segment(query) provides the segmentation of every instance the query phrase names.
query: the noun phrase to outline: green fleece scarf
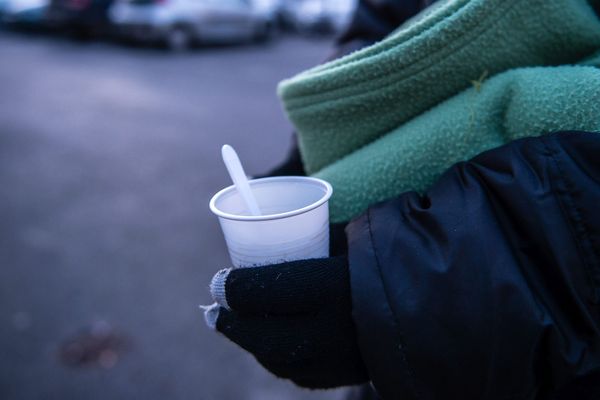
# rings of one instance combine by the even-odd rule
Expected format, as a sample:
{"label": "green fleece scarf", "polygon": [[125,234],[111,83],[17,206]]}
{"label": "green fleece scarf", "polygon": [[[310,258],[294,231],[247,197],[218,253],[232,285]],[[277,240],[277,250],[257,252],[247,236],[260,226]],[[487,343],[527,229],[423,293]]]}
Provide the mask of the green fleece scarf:
{"label": "green fleece scarf", "polygon": [[520,137],[537,135],[560,129],[600,130],[600,70],[592,67],[577,67],[514,69],[520,67],[571,64],[588,56],[586,65],[595,65],[600,44],[600,21],[586,0],[455,0],[440,5],[375,45],[333,62],[320,66],[281,83],[279,92],[289,117],[297,129],[303,161],[308,172],[331,182],[334,187],[334,195],[330,201],[332,222],[350,220],[375,202],[387,199],[408,190],[424,191],[451,164]]}

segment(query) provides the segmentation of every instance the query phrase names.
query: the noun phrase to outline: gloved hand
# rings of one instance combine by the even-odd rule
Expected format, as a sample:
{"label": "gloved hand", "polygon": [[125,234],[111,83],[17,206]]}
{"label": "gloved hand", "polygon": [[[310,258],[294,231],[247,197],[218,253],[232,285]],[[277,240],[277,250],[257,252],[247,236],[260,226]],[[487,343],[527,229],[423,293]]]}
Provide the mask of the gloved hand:
{"label": "gloved hand", "polygon": [[211,293],[217,304],[206,311],[207,322],[230,339],[254,355],[263,366],[279,377],[290,379],[300,386],[311,388],[328,388],[362,383],[369,380],[357,346],[351,312],[349,273],[346,256],[329,258],[305,260],[260,267],[221,270],[215,275],[211,283]]}

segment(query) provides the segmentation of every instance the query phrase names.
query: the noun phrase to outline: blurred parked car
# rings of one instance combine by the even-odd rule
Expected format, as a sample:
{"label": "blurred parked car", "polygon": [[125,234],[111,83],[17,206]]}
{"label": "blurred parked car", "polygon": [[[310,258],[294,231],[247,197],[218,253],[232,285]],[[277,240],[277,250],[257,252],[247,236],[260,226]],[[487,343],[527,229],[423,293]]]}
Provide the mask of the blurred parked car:
{"label": "blurred parked car", "polygon": [[50,6],[47,15],[48,23],[52,26],[60,28],[65,28],[74,32],[81,36],[88,36],[108,32],[109,28],[108,10],[112,4],[114,0],[50,0]]}
{"label": "blurred parked car", "polygon": [[3,23],[11,25],[16,25],[34,27],[43,26],[45,15],[49,5],[49,0],[0,0],[0,17]]}
{"label": "blurred parked car", "polygon": [[283,0],[249,0],[251,5],[259,12],[265,13],[275,20],[283,7]]}
{"label": "blurred parked car", "polygon": [[195,42],[210,43],[221,43],[252,40],[263,40],[270,37],[273,27],[273,14],[271,9],[257,6],[250,0],[117,0],[110,12],[111,20],[121,34],[127,37],[147,41],[163,41],[169,48],[177,50],[185,49]]}
{"label": "blurred parked car", "polygon": [[327,33],[340,32],[349,22],[357,2],[356,0],[287,0],[283,5],[281,13],[282,22],[284,26],[292,30],[302,33],[311,33],[318,32]]}

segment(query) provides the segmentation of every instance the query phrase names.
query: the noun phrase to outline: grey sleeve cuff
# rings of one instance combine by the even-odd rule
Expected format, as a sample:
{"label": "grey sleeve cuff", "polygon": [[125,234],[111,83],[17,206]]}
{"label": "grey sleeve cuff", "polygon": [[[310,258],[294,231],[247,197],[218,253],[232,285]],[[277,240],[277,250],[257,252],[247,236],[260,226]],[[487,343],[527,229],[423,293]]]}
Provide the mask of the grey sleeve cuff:
{"label": "grey sleeve cuff", "polygon": [[227,302],[226,295],[225,287],[226,281],[228,276],[231,271],[231,268],[221,270],[214,275],[210,284],[210,292],[215,302],[219,305],[229,310],[231,310]]}

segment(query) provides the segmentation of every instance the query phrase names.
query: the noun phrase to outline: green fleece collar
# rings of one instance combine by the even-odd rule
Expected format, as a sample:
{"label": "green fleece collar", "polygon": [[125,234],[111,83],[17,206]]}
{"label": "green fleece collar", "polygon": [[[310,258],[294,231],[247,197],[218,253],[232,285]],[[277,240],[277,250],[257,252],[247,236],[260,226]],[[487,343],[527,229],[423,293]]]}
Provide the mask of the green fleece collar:
{"label": "green fleece collar", "polygon": [[[502,73],[521,67],[573,64],[586,57],[593,66],[593,56],[600,48],[600,21],[586,0],[456,0],[445,3],[398,30],[381,42],[338,60],[316,67],[280,84],[279,91],[287,113],[297,130],[303,161],[308,172],[329,180],[335,188],[331,204],[332,221],[344,221],[358,214],[373,202],[389,198],[406,190],[423,190],[451,164],[518,137],[536,135],[559,128],[597,130],[600,113],[590,102],[598,102],[597,70],[590,68],[541,69],[529,72]],[[575,115],[554,111],[572,109],[571,104],[587,111]],[[573,90],[586,85],[593,91]],[[517,131],[507,130],[509,126],[521,127]],[[509,106],[521,103],[519,110]],[[473,87],[473,82],[479,82],[479,89]],[[481,84],[487,76],[492,78]]]}

